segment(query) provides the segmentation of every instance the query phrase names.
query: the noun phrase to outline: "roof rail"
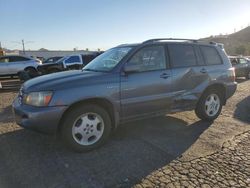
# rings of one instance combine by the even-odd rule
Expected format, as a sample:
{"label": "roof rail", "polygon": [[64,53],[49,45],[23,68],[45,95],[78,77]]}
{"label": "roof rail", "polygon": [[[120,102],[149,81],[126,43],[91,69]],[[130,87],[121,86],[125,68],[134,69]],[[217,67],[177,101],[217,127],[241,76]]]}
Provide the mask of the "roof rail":
{"label": "roof rail", "polygon": [[191,39],[177,38],[157,38],[155,39],[150,39],[143,42],[144,43],[154,42],[159,41],[164,41],[162,40],[167,41],[173,40],[174,42],[175,40],[178,41],[178,40],[187,41],[197,42],[199,40],[195,39]]}
{"label": "roof rail", "polygon": [[155,38],[157,39],[152,39],[144,41],[143,44],[152,42],[163,41],[188,41],[196,43],[199,42],[205,42],[207,43],[216,45],[217,43],[212,41],[208,41],[197,39],[192,39],[176,38]]}

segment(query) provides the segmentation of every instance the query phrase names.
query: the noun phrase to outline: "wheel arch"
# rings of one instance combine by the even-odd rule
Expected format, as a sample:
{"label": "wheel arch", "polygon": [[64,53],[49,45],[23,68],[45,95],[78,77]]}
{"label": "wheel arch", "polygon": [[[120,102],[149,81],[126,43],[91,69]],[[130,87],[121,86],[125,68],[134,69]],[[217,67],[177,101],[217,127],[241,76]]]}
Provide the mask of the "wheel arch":
{"label": "wheel arch", "polygon": [[67,113],[73,109],[79,106],[89,104],[97,105],[101,107],[107,111],[110,116],[112,125],[111,123],[112,130],[115,130],[117,126],[117,118],[115,114],[115,108],[112,102],[105,98],[88,98],[90,99],[86,99],[78,101],[70,105],[64,112],[60,120],[58,125],[57,132],[59,132],[60,131],[62,126],[61,126],[63,121],[66,116]]}
{"label": "wheel arch", "polygon": [[226,103],[226,88],[224,84],[220,83],[215,83],[210,85],[206,88],[204,89],[206,90],[204,90],[199,98],[200,101],[200,99],[204,93],[208,91],[209,90],[213,89],[218,90],[221,94],[223,98],[222,104],[225,105]]}
{"label": "wheel arch", "polygon": [[24,68],[25,71],[29,69],[35,69],[33,70],[37,71],[37,68],[32,66],[28,66]]}

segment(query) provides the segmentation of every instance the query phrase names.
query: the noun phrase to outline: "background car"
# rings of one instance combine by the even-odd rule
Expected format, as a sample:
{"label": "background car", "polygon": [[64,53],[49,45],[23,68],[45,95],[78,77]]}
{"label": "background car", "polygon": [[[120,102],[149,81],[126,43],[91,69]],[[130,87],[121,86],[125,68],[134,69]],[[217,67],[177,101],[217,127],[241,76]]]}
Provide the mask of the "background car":
{"label": "background car", "polygon": [[20,72],[24,71],[30,73],[28,74],[33,75],[37,74],[37,69],[38,65],[41,65],[42,63],[40,60],[29,57],[14,55],[8,55],[10,56],[6,56],[0,57],[0,76],[12,76],[20,74]]}
{"label": "background car", "polygon": [[42,64],[53,63],[57,62],[57,61],[63,57],[64,56],[54,56],[56,57],[51,57],[42,62]]}
{"label": "background car", "polygon": [[245,77],[246,79],[250,79],[250,60],[248,58],[235,56],[229,56],[229,58],[233,67],[235,68],[235,71],[236,77]]}
{"label": "background car", "polygon": [[82,68],[99,55],[101,54],[99,53],[93,53],[95,54],[82,55],[84,54],[75,55],[65,56],[54,63],[45,63],[41,65],[38,66],[38,71],[42,74],[46,74],[63,71],[66,70],[78,70]]}

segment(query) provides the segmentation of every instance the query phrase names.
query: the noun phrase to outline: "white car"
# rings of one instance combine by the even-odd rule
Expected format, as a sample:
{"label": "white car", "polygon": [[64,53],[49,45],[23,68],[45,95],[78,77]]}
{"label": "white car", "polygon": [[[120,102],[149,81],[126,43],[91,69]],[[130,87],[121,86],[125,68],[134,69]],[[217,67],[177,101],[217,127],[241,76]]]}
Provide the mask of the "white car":
{"label": "white car", "polygon": [[25,71],[26,71],[30,74],[35,74],[37,71],[37,66],[42,64],[43,63],[39,60],[31,58],[32,57],[27,57],[15,55],[7,55],[9,56],[4,56],[0,57],[0,76],[7,76],[18,75],[20,72]]}

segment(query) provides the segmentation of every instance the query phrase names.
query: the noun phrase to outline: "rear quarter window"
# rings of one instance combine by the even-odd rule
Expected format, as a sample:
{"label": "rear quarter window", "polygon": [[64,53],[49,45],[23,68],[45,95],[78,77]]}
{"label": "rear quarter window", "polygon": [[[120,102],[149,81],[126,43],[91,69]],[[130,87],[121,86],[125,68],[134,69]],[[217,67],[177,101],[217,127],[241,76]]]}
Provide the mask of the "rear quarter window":
{"label": "rear quarter window", "polygon": [[215,65],[222,64],[222,61],[220,56],[218,52],[214,47],[206,46],[200,46],[201,51],[203,55],[205,61],[207,65]]}

